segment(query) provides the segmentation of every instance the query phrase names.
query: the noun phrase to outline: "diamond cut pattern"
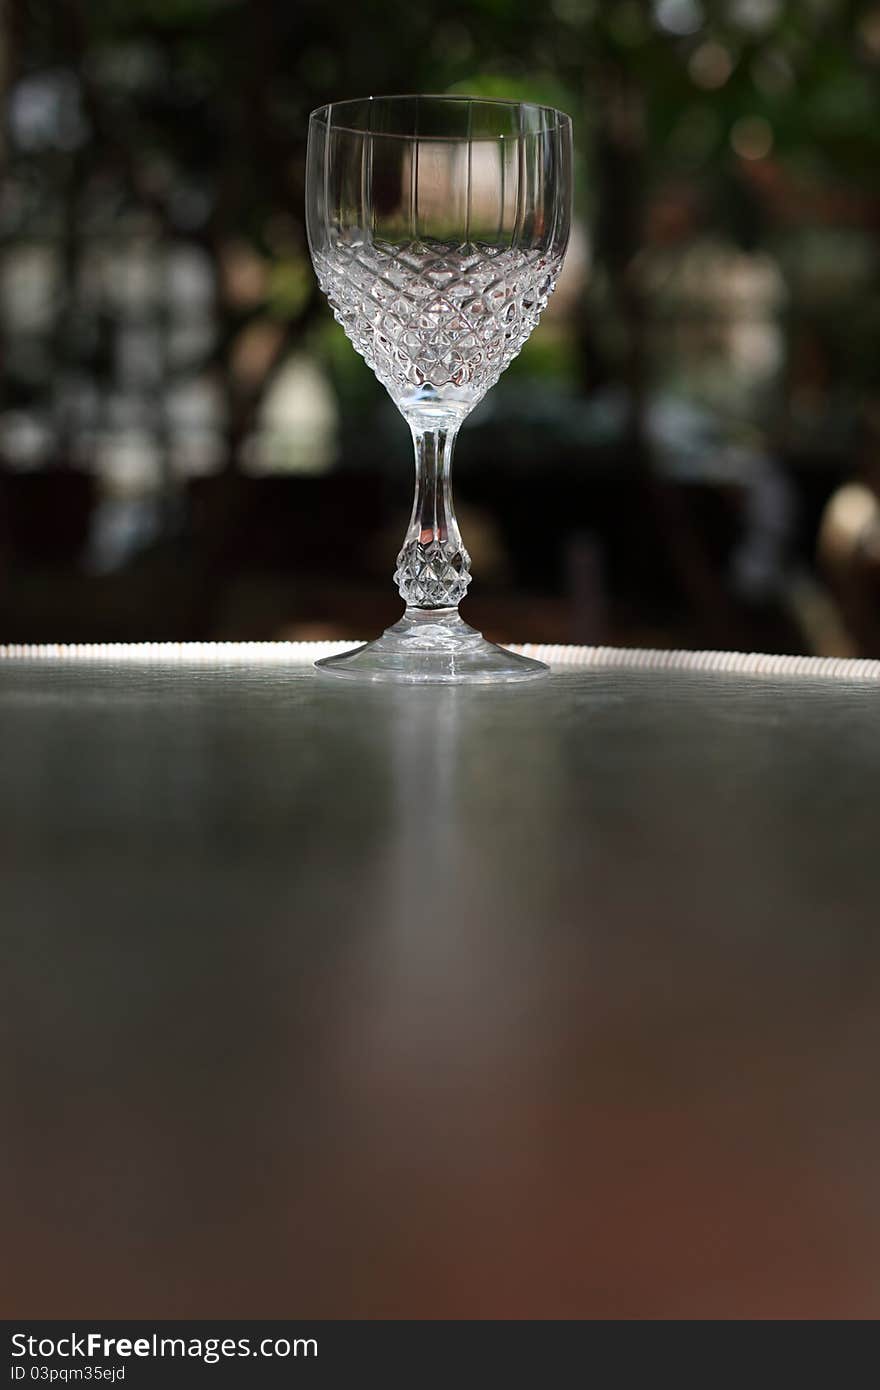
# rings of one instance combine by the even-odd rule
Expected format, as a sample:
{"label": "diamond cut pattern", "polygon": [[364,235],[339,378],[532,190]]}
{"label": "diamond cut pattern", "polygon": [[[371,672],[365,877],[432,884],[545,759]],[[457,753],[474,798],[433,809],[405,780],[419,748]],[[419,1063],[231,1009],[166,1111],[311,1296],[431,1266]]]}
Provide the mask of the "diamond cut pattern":
{"label": "diamond cut pattern", "polygon": [[456,607],[462,599],[471,580],[469,555],[464,546],[446,542],[434,541],[426,545],[416,542],[405,545],[398,556],[394,578],[402,597],[408,605],[424,608]]}
{"label": "diamond cut pattern", "polygon": [[414,242],[398,246],[380,242],[351,244],[339,240],[330,254],[315,252],[317,274],[337,321],[399,405],[427,385],[449,398],[459,393],[470,408],[495,382],[529,337],[554,287],[561,260],[544,254],[482,245]]}

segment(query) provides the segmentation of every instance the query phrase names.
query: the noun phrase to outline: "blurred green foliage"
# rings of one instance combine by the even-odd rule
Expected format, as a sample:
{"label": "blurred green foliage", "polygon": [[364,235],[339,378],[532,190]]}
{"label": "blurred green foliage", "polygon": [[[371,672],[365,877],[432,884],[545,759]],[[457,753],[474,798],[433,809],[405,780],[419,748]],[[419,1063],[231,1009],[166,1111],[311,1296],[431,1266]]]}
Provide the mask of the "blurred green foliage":
{"label": "blurred green foliage", "polygon": [[[567,108],[575,120],[578,208],[592,230],[594,289],[625,324],[604,341],[629,343],[638,310],[627,302],[626,268],[647,238],[652,201],[666,186],[687,187],[698,218],[748,247],[769,243],[792,217],[801,223],[871,225],[880,148],[880,3],[876,0],[601,0],[420,0],[296,0],[57,0],[7,0],[5,83],[14,102],[24,83],[42,73],[76,75],[82,137],[10,140],[8,177],[25,190],[4,217],[6,242],[55,228],[74,259],[81,227],[116,226],[123,215],[143,215],[158,235],[188,238],[204,246],[218,267],[228,242],[244,238],[270,266],[259,303],[238,304],[219,287],[225,325],[216,360],[229,370],[238,328],[261,314],[299,334],[322,312],[308,265],[302,218],[304,152],[309,110],[330,99],[398,91],[452,91],[533,99]],[[876,311],[867,300],[853,332],[863,353],[876,344]],[[566,371],[570,363],[557,343],[543,354]],[[531,346],[525,360],[539,368],[542,350]],[[250,411],[262,388],[259,381],[238,397],[251,396]],[[792,195],[803,187],[803,206],[792,211]]]}

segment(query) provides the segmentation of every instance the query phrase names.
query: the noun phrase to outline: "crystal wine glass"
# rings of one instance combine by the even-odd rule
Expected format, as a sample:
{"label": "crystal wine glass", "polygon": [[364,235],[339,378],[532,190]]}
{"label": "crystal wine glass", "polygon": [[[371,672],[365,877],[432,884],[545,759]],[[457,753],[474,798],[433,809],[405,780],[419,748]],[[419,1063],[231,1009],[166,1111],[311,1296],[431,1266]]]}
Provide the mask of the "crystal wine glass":
{"label": "crystal wine glass", "polygon": [[470,562],[455,516],[449,475],[457,429],[525,344],[555,286],[569,235],[571,188],[571,121],[564,113],[534,104],[453,96],[400,96],[354,100],[325,105],[310,116],[306,184],[307,231],[315,272],[335,316],[408,422],[415,443],[416,483],[412,515],[394,576],[406,609],[401,619],[374,642],[317,664],[327,673],[358,679],[412,682],[520,681],[545,674],[547,667],[488,642],[458,615],[470,580]]}

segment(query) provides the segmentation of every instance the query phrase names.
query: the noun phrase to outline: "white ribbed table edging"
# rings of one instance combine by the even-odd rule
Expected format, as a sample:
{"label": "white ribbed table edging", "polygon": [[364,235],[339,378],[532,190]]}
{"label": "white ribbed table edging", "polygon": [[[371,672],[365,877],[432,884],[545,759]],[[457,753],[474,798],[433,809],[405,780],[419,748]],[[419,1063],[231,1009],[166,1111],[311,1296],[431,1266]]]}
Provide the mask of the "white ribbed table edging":
{"label": "white ribbed table edging", "polygon": [[349,650],[359,643],[354,640],[339,641],[209,642],[161,642],[70,644],[18,644],[0,645],[0,659],[55,659],[72,661],[197,663],[244,664],[281,663],[310,665],[320,658]]}
{"label": "white ribbed table edging", "polygon": [[793,676],[853,680],[880,681],[880,661],[867,659],[801,656],[715,651],[632,649],[603,646],[590,647],[549,644],[510,644],[512,650],[543,661],[555,667],[603,667],[713,672],[761,676]]}
{"label": "white ribbed table edging", "polygon": [[[562,669],[594,667],[729,673],[740,675],[805,677],[859,681],[880,681],[880,661],[867,659],[776,655],[737,652],[629,649],[606,646],[572,646],[557,644],[510,644],[510,649]],[[0,644],[0,661],[13,659],[200,664],[310,664],[322,657],[342,652],[358,644],[355,640],[324,642],[162,642],[86,644]]]}

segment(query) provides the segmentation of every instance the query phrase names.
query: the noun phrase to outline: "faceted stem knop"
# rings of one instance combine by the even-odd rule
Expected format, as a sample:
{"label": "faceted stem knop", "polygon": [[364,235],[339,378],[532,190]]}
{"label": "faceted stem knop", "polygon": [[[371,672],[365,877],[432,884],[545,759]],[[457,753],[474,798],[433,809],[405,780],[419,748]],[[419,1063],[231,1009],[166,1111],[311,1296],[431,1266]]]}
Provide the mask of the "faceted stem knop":
{"label": "faceted stem knop", "polygon": [[451,464],[457,428],[420,429],[413,423],[412,430],[415,447],[416,481],[413,509],[409,528],[397,560],[395,579],[401,595],[409,608],[434,609],[456,607],[465,595],[470,579],[470,557],[462,542],[453,506],[451,484]]}

